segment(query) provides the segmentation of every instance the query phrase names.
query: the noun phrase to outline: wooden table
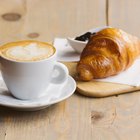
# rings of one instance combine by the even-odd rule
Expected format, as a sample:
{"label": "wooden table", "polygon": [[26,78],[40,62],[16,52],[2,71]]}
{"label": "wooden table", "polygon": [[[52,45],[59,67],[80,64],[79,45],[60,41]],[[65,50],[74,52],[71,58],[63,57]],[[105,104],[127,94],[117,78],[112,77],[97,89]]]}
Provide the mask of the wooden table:
{"label": "wooden table", "polygon": [[[0,107],[0,140],[73,140],[140,140],[140,91],[106,98],[90,98],[82,96],[75,91],[75,94],[66,100],[42,110],[34,112],[21,112],[8,109],[9,108]],[[22,39],[36,39],[44,41],[52,41],[54,37],[58,36],[61,37],[74,36],[93,27],[105,25],[117,26],[140,37],[140,33],[138,30],[140,24],[139,12],[140,12],[139,8],[140,0],[65,0],[27,0],[4,0],[0,0],[0,40],[1,44],[10,41]]]}

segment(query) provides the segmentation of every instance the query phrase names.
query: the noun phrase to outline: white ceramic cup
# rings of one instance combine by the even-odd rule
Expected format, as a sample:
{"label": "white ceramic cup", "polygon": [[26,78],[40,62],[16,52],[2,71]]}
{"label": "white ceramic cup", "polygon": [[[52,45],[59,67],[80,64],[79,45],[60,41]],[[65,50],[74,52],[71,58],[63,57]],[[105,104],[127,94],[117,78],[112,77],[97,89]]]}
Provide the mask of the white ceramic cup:
{"label": "white ceramic cup", "polygon": [[0,55],[0,60],[1,70],[2,76],[5,82],[8,89],[12,95],[19,99],[24,99],[26,100],[38,98],[47,94],[47,89],[50,83],[58,84],[62,84],[67,81],[68,75],[68,70],[66,66],[56,61],[56,50],[55,53],[50,57],[42,60],[30,62],[20,62],[12,60],[7,59],[1,56]]}

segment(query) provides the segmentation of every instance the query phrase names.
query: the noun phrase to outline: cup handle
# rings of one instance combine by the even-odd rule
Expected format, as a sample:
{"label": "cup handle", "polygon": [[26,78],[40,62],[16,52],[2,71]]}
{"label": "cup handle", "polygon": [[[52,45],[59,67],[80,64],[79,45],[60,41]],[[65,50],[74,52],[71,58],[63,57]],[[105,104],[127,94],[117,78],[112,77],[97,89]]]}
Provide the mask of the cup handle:
{"label": "cup handle", "polygon": [[56,71],[56,76],[53,76],[51,82],[52,83],[56,84],[60,84],[66,81],[68,77],[69,72],[68,71],[67,67],[63,64],[59,62],[56,62],[55,67],[54,65],[54,70],[53,70],[55,74]]}

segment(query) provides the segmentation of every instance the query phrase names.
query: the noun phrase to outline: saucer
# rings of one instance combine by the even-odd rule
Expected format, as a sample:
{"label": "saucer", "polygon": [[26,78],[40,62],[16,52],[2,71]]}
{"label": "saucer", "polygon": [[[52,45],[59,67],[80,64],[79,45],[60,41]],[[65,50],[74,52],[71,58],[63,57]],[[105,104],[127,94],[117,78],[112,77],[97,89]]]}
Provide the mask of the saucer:
{"label": "saucer", "polygon": [[43,109],[53,104],[57,103],[66,99],[71,96],[74,92],[76,88],[76,83],[74,79],[70,76],[68,76],[68,80],[63,84],[50,84],[46,92],[48,93],[44,96],[37,99],[31,100],[20,100],[15,98],[10,94],[5,85],[3,80],[1,78],[0,81],[0,105],[3,106],[11,108],[18,110],[29,111],[33,111]]}

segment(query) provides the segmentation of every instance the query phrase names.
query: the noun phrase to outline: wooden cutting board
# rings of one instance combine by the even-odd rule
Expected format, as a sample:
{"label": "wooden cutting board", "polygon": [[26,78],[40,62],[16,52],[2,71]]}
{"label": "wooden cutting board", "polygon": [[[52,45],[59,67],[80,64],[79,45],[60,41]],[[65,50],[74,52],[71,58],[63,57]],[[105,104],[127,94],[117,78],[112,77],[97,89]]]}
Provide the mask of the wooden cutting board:
{"label": "wooden cutting board", "polygon": [[[77,91],[81,94],[86,96],[95,97],[103,97],[115,95],[131,92],[135,91],[140,90],[140,87],[134,87],[132,86],[119,84],[106,82],[98,82],[93,80],[93,81],[88,82],[76,81],[77,83]],[[70,75],[74,78],[75,78],[76,74],[76,64],[78,63],[74,62],[76,63],[72,62],[74,63],[65,62],[64,64],[68,67]]]}

